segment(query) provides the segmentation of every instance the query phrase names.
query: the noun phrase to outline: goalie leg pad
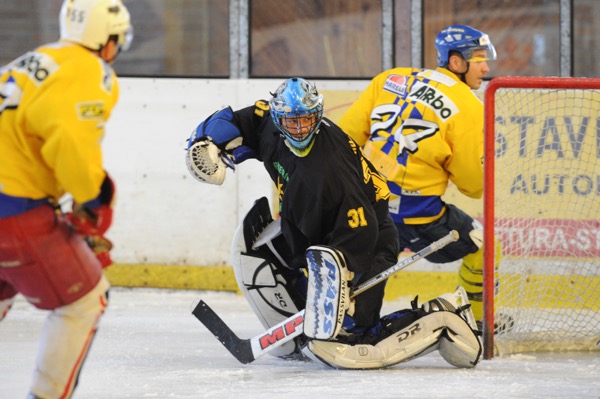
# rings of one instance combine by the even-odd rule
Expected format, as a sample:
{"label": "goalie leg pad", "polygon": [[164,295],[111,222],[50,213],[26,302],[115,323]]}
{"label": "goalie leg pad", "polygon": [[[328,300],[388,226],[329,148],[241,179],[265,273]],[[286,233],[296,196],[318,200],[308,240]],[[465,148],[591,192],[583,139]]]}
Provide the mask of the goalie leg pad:
{"label": "goalie leg pad", "polygon": [[388,367],[423,356],[437,349],[445,360],[453,366],[463,368],[472,368],[478,363],[481,355],[481,345],[477,337],[466,321],[454,313],[446,311],[439,311],[425,315],[406,327],[375,344],[346,344],[341,342],[312,340],[308,344],[306,350],[310,352],[311,358],[316,359],[333,368],[346,369],[372,369]]}
{"label": "goalie leg pad", "polygon": [[[420,308],[427,313],[444,310],[458,314],[464,319],[473,330],[478,330],[478,328],[467,293],[462,286],[458,286],[454,293],[447,293],[427,302]],[[416,308],[416,303],[412,306]]]}
{"label": "goalie leg pad", "polygon": [[424,304],[420,309],[427,313],[435,312],[444,314],[444,324],[446,327],[445,332],[440,339],[439,347],[439,351],[442,356],[447,362],[456,367],[465,368],[472,368],[478,363],[482,351],[480,339],[478,337],[478,328],[467,293],[463,287],[459,286],[455,292],[444,294]]}
{"label": "goalie leg pad", "polygon": [[420,357],[437,349],[445,360],[455,367],[472,368],[478,363],[482,351],[480,341],[477,336],[476,326],[465,291],[460,286],[456,292],[446,294],[425,303],[419,308],[416,297],[412,304],[412,310],[407,309],[398,311],[383,317],[372,329],[362,335],[339,336],[336,341],[310,341],[305,351],[310,353],[311,357],[335,368],[360,369],[382,368]]}
{"label": "goalie leg pad", "polygon": [[[266,198],[260,198],[248,213],[238,228],[235,234],[232,247],[232,262],[237,284],[240,290],[263,326],[269,328],[281,322],[302,309],[305,303],[306,283],[306,277],[301,270],[291,270],[284,265],[285,252],[283,248],[285,241],[280,234],[279,222],[272,219]],[[292,341],[281,346],[269,353],[276,356],[288,356],[297,351],[296,343]]]}
{"label": "goalie leg pad", "polygon": [[351,304],[349,282],[352,278],[352,273],[348,270],[342,253],[332,248],[324,246],[310,246],[306,252],[306,256],[308,267],[308,285],[304,324],[304,333],[308,338],[328,340],[336,337],[341,330],[345,315],[348,310],[350,315],[352,306]]}
{"label": "goalie leg pad", "polygon": [[453,313],[449,312],[436,312],[443,315],[446,327],[444,335],[440,338],[439,347],[439,351],[442,357],[450,364],[456,367],[463,368],[474,368],[479,361],[482,351],[481,343],[477,336],[473,330],[464,319]]}
{"label": "goalie leg pad", "polygon": [[[435,312],[419,318],[408,325],[401,328],[396,332],[373,344],[347,344],[342,342],[313,340],[308,343],[307,349],[312,353],[313,357],[334,368],[347,369],[373,369],[387,367],[425,355],[437,349],[440,339],[444,333],[444,323],[442,313],[450,312]],[[414,317],[416,311],[405,313],[405,317]],[[406,324],[399,320],[398,325]]]}

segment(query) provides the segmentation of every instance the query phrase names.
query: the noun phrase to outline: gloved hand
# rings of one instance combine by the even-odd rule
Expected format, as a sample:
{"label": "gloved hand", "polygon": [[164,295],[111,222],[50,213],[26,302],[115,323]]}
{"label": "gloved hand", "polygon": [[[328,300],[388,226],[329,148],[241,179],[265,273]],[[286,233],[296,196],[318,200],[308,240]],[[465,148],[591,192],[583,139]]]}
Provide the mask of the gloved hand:
{"label": "gloved hand", "polygon": [[77,233],[85,236],[90,235],[104,235],[112,223],[113,211],[113,204],[115,196],[115,184],[107,173],[101,186],[99,195],[95,199],[82,204],[74,203],[72,211],[66,215],[68,220],[72,225]]}
{"label": "gloved hand", "polygon": [[113,181],[107,174],[102,184],[99,196],[95,199],[82,204],[74,203],[72,211],[66,214],[66,218],[72,227],[75,233],[82,236],[86,242],[94,252],[104,268],[112,264],[109,251],[112,249],[113,245],[104,235],[112,224],[113,212],[113,202],[115,195],[115,186]]}

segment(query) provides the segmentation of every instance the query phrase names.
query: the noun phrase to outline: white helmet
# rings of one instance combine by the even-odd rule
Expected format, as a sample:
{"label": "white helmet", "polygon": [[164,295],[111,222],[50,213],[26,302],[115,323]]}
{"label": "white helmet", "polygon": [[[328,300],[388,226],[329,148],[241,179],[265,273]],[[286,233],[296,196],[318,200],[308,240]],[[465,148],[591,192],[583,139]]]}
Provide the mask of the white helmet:
{"label": "white helmet", "polygon": [[128,49],[133,36],[129,12],[120,0],[65,0],[61,8],[59,21],[60,25],[60,38],[69,41],[80,44],[92,50],[100,50],[112,36],[116,36],[119,49],[124,51]]}

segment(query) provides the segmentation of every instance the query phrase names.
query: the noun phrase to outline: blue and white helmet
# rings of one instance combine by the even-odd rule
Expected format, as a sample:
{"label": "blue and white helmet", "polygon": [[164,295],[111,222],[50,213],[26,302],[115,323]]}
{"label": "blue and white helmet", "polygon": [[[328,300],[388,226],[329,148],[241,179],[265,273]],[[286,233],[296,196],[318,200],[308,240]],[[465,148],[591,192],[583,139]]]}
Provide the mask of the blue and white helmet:
{"label": "blue and white helmet", "polygon": [[[438,66],[445,67],[448,65],[451,51],[458,51],[466,61],[470,62],[492,60],[496,60],[496,51],[487,34],[466,25],[451,25],[441,30],[437,36],[435,41],[435,45],[437,52]],[[477,50],[486,50],[486,57],[481,57],[473,58],[473,52]]]}
{"label": "blue and white helmet", "polygon": [[[301,151],[307,150],[314,140],[315,135],[318,131],[323,115],[323,96],[319,94],[314,84],[304,79],[298,77],[294,77],[285,81],[272,93],[272,97],[269,102],[270,108],[270,114],[275,125],[279,131],[283,134],[286,139],[288,144],[295,149]],[[302,131],[300,131],[300,120],[302,116],[306,118],[302,125]],[[296,125],[296,132],[290,132],[290,126]]]}

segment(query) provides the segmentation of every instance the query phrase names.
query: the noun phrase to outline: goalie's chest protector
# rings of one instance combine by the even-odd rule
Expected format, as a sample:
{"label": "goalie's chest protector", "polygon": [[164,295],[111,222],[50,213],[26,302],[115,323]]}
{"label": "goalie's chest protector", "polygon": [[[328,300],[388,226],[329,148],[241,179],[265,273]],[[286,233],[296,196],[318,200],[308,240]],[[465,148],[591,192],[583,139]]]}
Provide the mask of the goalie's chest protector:
{"label": "goalie's chest protector", "polygon": [[[344,193],[354,192],[371,194],[367,199],[374,202],[374,190],[370,182],[365,182],[362,176],[362,168],[359,157],[351,149],[349,143],[350,139],[338,128],[330,125],[324,120],[315,138],[315,142],[310,152],[305,157],[300,157],[292,153],[285,143],[285,139],[278,134],[264,133],[259,146],[259,155],[263,161],[266,169],[277,188],[281,215],[290,214],[291,208],[300,209],[308,202],[312,202],[311,207],[314,211],[316,206],[324,209],[335,208],[335,204]],[[274,124],[266,124],[271,126],[275,131]]]}
{"label": "goalie's chest protector", "polygon": [[[311,245],[341,245],[340,249],[347,253],[352,253],[351,247],[359,241],[368,248],[377,237],[378,216],[374,214],[373,206],[377,201],[373,178],[365,179],[362,158],[359,150],[351,146],[351,139],[338,128],[324,119],[311,151],[304,157],[295,156],[286,146],[283,138],[270,132],[263,131],[258,153],[277,188],[280,205],[279,211],[282,219],[282,230],[296,259],[304,263],[304,251]],[[369,219],[368,225],[357,230],[348,228],[347,217],[348,209],[343,207],[362,208]],[[381,208],[387,212],[386,201],[381,201]],[[356,260],[368,264],[368,260],[358,259]]]}

